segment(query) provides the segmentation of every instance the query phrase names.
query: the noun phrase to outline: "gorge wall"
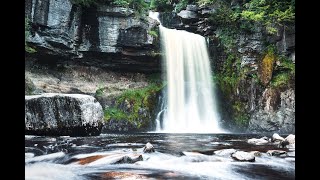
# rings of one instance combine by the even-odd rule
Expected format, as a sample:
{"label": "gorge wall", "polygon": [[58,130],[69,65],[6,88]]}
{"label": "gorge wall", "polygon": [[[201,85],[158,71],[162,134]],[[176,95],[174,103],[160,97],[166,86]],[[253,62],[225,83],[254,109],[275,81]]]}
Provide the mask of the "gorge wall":
{"label": "gorge wall", "polygon": [[[126,131],[149,130],[153,123],[158,96],[162,87],[160,74],[161,68],[161,57],[157,22],[147,17],[147,13],[139,13],[134,9],[111,5],[109,0],[97,6],[83,6],[68,0],[25,0],[25,13],[26,21],[29,26],[26,35],[26,44],[37,52],[26,52],[26,94],[57,93],[76,93],[92,95],[99,101],[105,112],[105,131]],[[165,27],[182,29],[206,36],[214,73],[213,80],[217,85],[219,101],[219,111],[225,128],[235,131],[295,133],[295,26],[293,21],[272,22],[259,20],[258,12],[252,15],[250,6],[257,6],[254,0],[248,1],[229,0],[223,1],[213,0],[202,4],[197,1],[183,1],[179,2],[171,1],[162,7],[159,5],[152,9],[160,11],[160,19]]]}

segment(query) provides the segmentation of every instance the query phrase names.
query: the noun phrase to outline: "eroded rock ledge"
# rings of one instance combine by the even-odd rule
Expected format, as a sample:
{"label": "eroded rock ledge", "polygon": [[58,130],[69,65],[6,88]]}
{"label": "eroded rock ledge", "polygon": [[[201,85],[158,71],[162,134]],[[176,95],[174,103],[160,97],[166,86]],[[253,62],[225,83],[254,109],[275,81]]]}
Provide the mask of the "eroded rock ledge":
{"label": "eroded rock ledge", "polygon": [[48,93],[40,95],[25,96],[25,134],[40,135],[49,135],[60,136],[64,135],[75,136],[82,136],[99,135],[103,124],[103,113],[101,105],[96,100],[94,97],[88,95],[76,94],[66,94]]}

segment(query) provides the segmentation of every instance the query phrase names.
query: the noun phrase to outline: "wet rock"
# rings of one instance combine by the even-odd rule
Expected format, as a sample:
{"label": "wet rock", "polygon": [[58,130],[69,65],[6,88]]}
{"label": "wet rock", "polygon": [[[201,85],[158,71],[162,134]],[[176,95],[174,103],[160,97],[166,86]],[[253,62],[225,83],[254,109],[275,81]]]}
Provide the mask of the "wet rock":
{"label": "wet rock", "polygon": [[272,137],[272,141],[275,142],[279,141],[280,142],[285,141],[285,139],[278,134],[276,133],[274,133]]}
{"label": "wet rock", "polygon": [[42,135],[55,135],[62,136],[66,135],[73,136],[83,136],[98,135],[100,134],[103,122],[103,113],[101,105],[98,103],[94,97],[88,95],[78,94],[69,94],[49,93],[39,95],[25,96],[25,134]]}
{"label": "wet rock", "polygon": [[253,139],[249,139],[247,142],[250,144],[253,144],[258,145],[267,144],[268,142],[269,141],[264,138],[257,139],[255,138],[251,138]]}
{"label": "wet rock", "polygon": [[130,164],[140,161],[144,160],[143,159],[142,155],[136,154],[138,155],[127,155],[122,157],[124,158],[122,158],[118,161],[114,164],[117,164],[130,163]]}
{"label": "wet rock", "polygon": [[198,7],[195,5],[187,5],[186,8],[187,11],[191,11],[196,12],[198,11]]}
{"label": "wet rock", "polygon": [[69,161],[69,163],[76,162],[81,165],[88,165],[107,164],[123,164],[127,163],[131,164],[136,162],[138,161],[142,161],[143,159],[142,155],[140,154],[122,154],[116,153],[114,154],[100,155],[96,155],[78,159],[77,158],[73,158],[73,160]]}
{"label": "wet rock", "polygon": [[242,151],[238,151],[234,153],[230,156],[233,158],[238,161],[245,161],[254,162],[255,160],[255,156],[251,153],[246,152]]}
{"label": "wet rock", "polygon": [[150,153],[155,152],[154,148],[152,144],[148,142],[143,149],[143,152],[146,153]]}
{"label": "wet rock", "polygon": [[285,155],[288,153],[286,151],[278,150],[269,150],[268,149],[267,154],[271,156],[276,156]]}
{"label": "wet rock", "polygon": [[275,93],[267,93],[270,89],[266,89],[263,94],[258,103],[258,104],[259,110],[255,110],[251,117],[249,124],[248,131],[251,132],[269,132],[290,134],[295,132],[295,90],[290,88],[282,92],[278,92],[271,90]]}
{"label": "wet rock", "polygon": [[88,164],[92,162],[102,158],[106,156],[104,155],[95,155],[97,156],[92,156],[80,159],[78,162],[81,166],[82,165]]}
{"label": "wet rock", "polygon": [[295,144],[295,135],[291,134],[289,135],[284,139],[290,143],[288,144]]}
{"label": "wet rock", "polygon": [[257,157],[257,156],[261,156],[261,152],[257,151],[251,151],[250,153]]}
{"label": "wet rock", "polygon": [[221,150],[214,151],[215,156],[216,155],[223,156],[229,156],[237,151],[234,149],[223,149]]}
{"label": "wet rock", "polygon": [[281,141],[278,145],[279,148],[286,148],[287,145],[289,145],[289,143],[286,139],[285,141]]}
{"label": "wet rock", "polygon": [[180,11],[177,15],[183,19],[194,19],[198,18],[197,13],[196,13],[192,11],[187,10],[184,10]]}

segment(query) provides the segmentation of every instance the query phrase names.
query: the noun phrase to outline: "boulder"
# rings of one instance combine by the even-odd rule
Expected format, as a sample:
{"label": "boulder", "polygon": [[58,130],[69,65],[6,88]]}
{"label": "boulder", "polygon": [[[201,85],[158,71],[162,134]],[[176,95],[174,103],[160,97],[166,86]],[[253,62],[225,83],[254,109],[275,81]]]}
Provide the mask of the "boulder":
{"label": "boulder", "polygon": [[288,144],[295,144],[295,136],[296,135],[290,134],[284,139],[290,143]]}
{"label": "boulder", "polygon": [[94,97],[88,95],[76,94],[45,93],[40,95],[25,96],[25,133],[35,135],[43,135],[66,136],[82,136],[99,135],[103,124],[103,111],[101,106]]}
{"label": "boulder", "polygon": [[274,133],[272,137],[272,141],[275,142],[279,141],[280,142],[285,141],[285,139],[278,134],[276,133]]}
{"label": "boulder", "polygon": [[255,156],[251,153],[246,152],[242,151],[238,151],[234,153],[230,156],[233,158],[238,161],[245,161],[254,162],[255,160]]}
{"label": "boulder", "polygon": [[155,152],[154,148],[152,144],[148,142],[143,149],[143,152],[146,153],[150,153]]}

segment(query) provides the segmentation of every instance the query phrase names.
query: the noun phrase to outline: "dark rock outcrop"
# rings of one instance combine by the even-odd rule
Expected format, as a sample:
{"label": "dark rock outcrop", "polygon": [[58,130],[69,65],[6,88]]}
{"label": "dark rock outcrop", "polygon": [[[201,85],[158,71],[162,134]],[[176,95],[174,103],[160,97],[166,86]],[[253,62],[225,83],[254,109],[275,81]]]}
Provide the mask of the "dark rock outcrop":
{"label": "dark rock outcrop", "polygon": [[293,89],[289,89],[280,93],[277,98],[279,102],[272,104],[272,97],[266,97],[266,100],[264,101],[264,97],[261,98],[259,104],[265,104],[253,113],[251,120],[248,127],[251,132],[270,132],[291,133],[295,133],[295,94]]}
{"label": "dark rock outcrop", "polygon": [[25,134],[42,135],[48,135],[63,136],[61,135],[79,136],[98,135],[100,134],[103,122],[103,113],[101,105],[96,101],[94,97],[88,95],[74,94],[62,94],[48,93],[46,94],[29,96],[25,96]]}
{"label": "dark rock outcrop", "polygon": [[38,52],[28,56],[36,57],[40,61],[50,63],[62,63],[66,61],[70,63],[76,63],[85,65],[96,66],[117,70],[149,72],[160,71],[160,56],[156,54],[159,50],[159,43],[157,38],[149,34],[149,31],[157,28],[158,23],[154,20],[148,17],[140,18],[135,15],[132,9],[117,7],[113,7],[103,4],[97,6],[87,7],[83,7],[73,4],[68,0],[48,0],[44,1],[36,0],[26,0],[25,16],[31,23],[31,32],[29,37],[27,37],[27,43],[35,48]]}

